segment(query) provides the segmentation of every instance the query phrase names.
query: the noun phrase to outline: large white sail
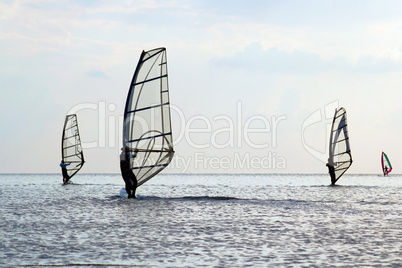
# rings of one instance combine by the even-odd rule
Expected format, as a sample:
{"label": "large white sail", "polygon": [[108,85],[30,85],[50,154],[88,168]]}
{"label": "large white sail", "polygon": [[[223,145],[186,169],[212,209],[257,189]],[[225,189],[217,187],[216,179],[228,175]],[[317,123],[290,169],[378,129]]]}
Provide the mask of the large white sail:
{"label": "large white sail", "polygon": [[62,139],[62,158],[60,166],[62,167],[63,177],[65,183],[75,175],[82,167],[84,163],[84,159],[78,127],[77,118],[75,114],[71,114],[66,116],[63,130]]}
{"label": "large white sail", "polygon": [[130,166],[137,180],[139,186],[146,182],[165,168],[170,162],[174,154],[172,136],[169,97],[167,67],[166,48],[158,48],[148,51],[143,51],[140,58],[132,80],[127,99],[124,114],[123,137],[123,143],[135,157],[130,158]]}
{"label": "large white sail", "polygon": [[328,166],[332,166],[334,169],[334,177],[330,177],[333,185],[346,171],[352,164],[352,159],[349,141],[349,138],[347,126],[347,120],[346,111],[343,107],[335,111],[330,137],[329,152]]}

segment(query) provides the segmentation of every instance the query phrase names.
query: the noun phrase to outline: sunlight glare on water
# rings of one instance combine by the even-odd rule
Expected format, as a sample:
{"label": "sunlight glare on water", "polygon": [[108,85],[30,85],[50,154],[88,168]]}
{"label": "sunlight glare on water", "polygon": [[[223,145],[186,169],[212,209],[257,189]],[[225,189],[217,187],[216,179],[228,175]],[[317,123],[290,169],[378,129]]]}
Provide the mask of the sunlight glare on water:
{"label": "sunlight glare on water", "polygon": [[160,174],[139,188],[136,200],[123,199],[118,194],[124,183],[119,175],[103,174],[99,175],[83,174],[73,178],[74,184],[63,186],[60,175],[13,175],[0,175],[0,265],[5,267],[26,266],[145,266],[178,267],[198,266],[257,267],[273,265],[278,266],[375,266],[380,265],[399,266],[402,262],[400,254],[402,247],[402,177],[397,175],[384,178],[377,175],[344,175],[336,186],[330,186],[328,175],[298,175],[292,174],[274,175],[208,175]]}

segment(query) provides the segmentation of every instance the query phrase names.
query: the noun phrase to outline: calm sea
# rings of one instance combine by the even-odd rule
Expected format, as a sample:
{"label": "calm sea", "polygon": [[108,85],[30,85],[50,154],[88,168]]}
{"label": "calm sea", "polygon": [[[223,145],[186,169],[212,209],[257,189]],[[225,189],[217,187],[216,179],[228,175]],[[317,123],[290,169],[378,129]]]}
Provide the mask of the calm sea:
{"label": "calm sea", "polygon": [[104,174],[100,175],[78,174],[73,179],[74,184],[63,186],[60,174],[4,175],[0,176],[0,267],[190,267],[194,266],[215,267],[301,267],[305,266],[326,267],[371,267],[375,266],[402,267],[402,176],[356,175],[346,175],[339,180],[337,186],[330,186],[329,175],[296,175],[292,174],[276,175],[172,175],[160,174],[137,189],[138,200],[122,199],[119,194],[124,182],[119,175]]}

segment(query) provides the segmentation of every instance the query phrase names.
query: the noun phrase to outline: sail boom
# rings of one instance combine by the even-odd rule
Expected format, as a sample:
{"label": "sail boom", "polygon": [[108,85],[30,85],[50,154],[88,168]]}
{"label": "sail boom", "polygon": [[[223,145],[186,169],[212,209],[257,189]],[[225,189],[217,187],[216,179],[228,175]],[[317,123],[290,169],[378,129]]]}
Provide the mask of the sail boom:
{"label": "sail boom", "polygon": [[145,166],[131,168],[134,169],[140,169],[158,167],[165,167],[169,164],[160,164],[158,165]]}
{"label": "sail boom", "polygon": [[166,153],[164,152],[168,153],[173,151],[171,150],[153,150],[141,149],[137,149],[137,152],[162,152]]}
{"label": "sail boom", "polygon": [[82,161],[65,161],[67,162],[63,162],[66,163],[82,163]]}
{"label": "sail boom", "polygon": [[340,168],[335,168],[336,171],[345,170],[346,170],[350,167],[338,167]]}
{"label": "sail boom", "polygon": [[[344,152],[332,155],[335,157],[336,156],[340,156],[345,154],[349,154],[350,152],[351,151],[348,151]],[[339,161],[338,160],[338,162],[339,162]]]}

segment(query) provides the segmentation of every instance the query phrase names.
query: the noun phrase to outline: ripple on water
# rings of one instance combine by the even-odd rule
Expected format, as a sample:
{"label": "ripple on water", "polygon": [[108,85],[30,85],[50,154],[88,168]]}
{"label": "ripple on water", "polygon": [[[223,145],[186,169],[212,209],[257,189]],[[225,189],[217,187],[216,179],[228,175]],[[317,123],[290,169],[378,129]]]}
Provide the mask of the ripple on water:
{"label": "ripple on water", "polygon": [[380,181],[378,177],[351,176],[343,178],[344,183],[338,187],[329,187],[326,178],[316,175],[274,175],[270,176],[240,175],[201,175],[160,175],[138,189],[138,200],[123,199],[118,196],[123,183],[118,175],[79,175],[72,185],[62,186],[58,175],[20,175],[25,183],[18,184],[15,177],[0,175],[0,232],[0,265],[13,267],[19,265],[71,265],[125,265],[185,267],[192,266],[227,266],[234,267],[275,265],[280,266],[378,266],[382,265],[397,266],[401,263],[400,250],[402,246],[402,185],[401,180]]}

